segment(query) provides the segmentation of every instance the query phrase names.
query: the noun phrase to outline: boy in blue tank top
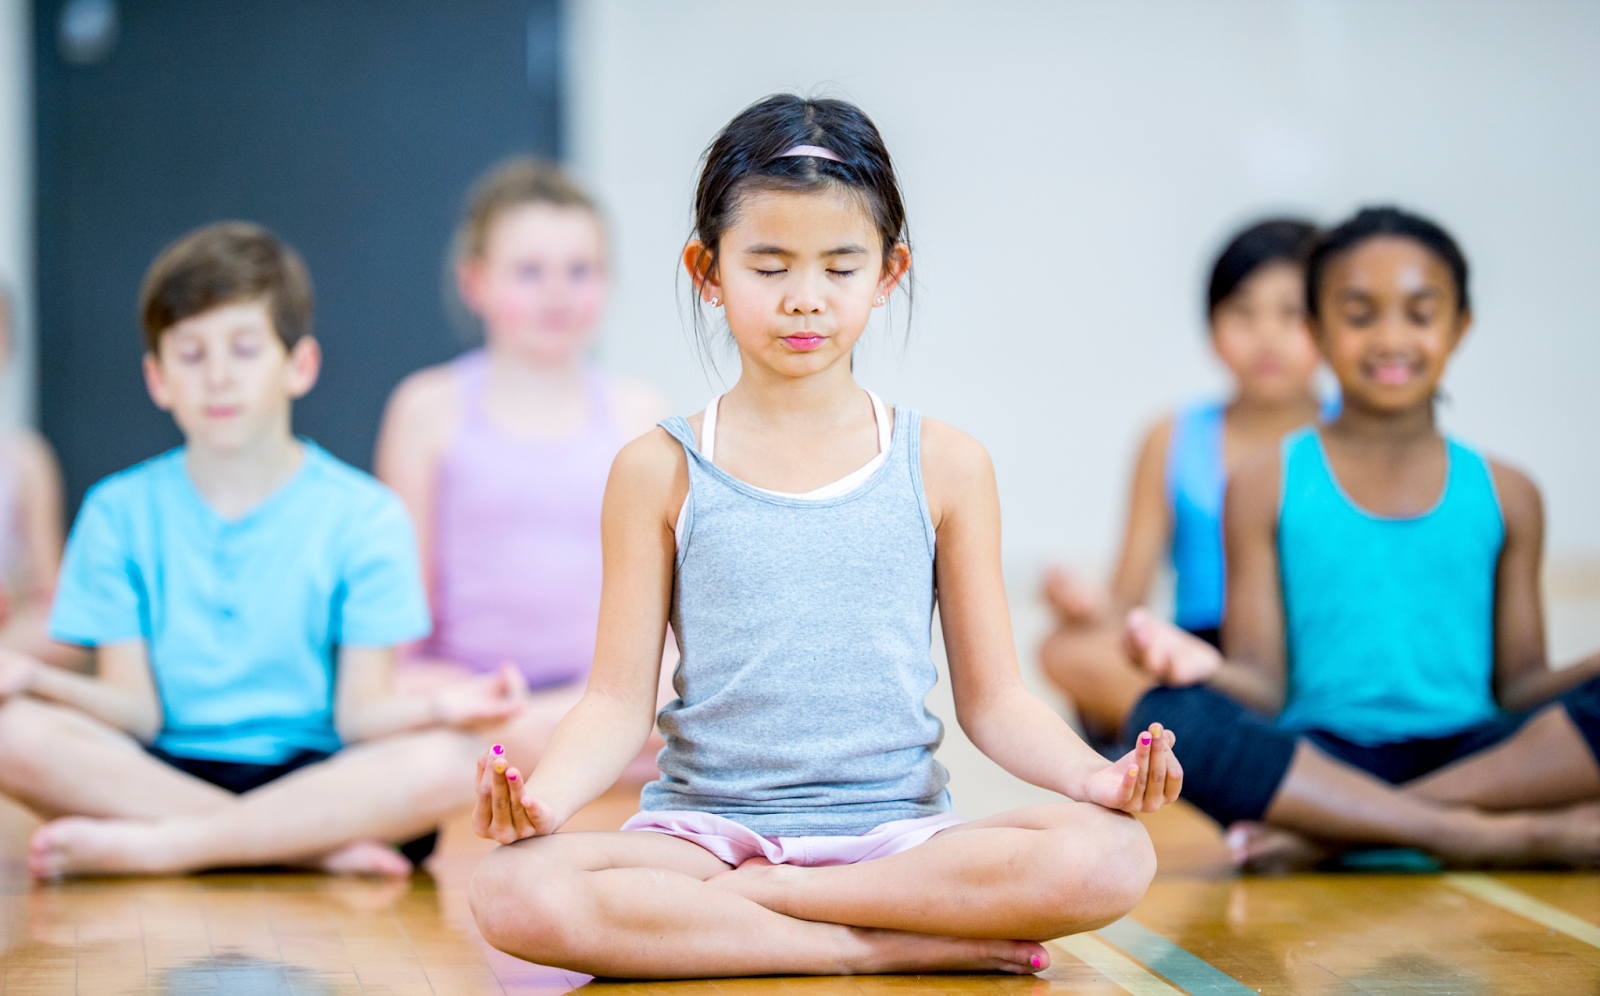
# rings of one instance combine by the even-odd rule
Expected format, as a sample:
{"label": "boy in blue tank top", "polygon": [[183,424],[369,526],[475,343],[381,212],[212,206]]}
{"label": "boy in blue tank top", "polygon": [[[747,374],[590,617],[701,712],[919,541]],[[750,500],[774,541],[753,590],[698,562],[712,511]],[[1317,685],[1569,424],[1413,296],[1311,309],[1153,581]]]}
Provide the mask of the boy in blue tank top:
{"label": "boy in blue tank top", "polygon": [[1600,857],[1600,655],[1564,669],[1551,669],[1545,654],[1539,580],[1543,525],[1539,491],[1524,474],[1438,432],[1433,406],[1447,362],[1470,326],[1466,262],[1452,238],[1432,222],[1393,208],[1365,209],[1322,239],[1308,262],[1307,297],[1314,333],[1343,390],[1344,410],[1330,425],[1293,432],[1276,451],[1241,469],[1228,489],[1225,517],[1229,595],[1224,621],[1225,658],[1186,634],[1146,617],[1133,620],[1132,639],[1153,686],[1132,709],[1128,722],[1181,725],[1189,773],[1184,795],[1231,829],[1229,841],[1242,865],[1274,868],[1315,863],[1357,843],[1414,847],[1451,862],[1595,864]]}
{"label": "boy in blue tank top", "polygon": [[259,226],[226,222],[195,231],[162,252],[147,274],[141,297],[145,379],[154,403],[174,416],[185,446],[110,477],[89,491],[68,544],[49,624],[53,638],[93,648],[99,675],[83,678],[11,653],[0,657],[0,790],[50,820],[32,839],[30,861],[34,875],[169,873],[223,866],[290,864],[346,873],[406,875],[431,847],[429,827],[471,797],[470,770],[480,743],[464,729],[517,711],[522,688],[510,673],[457,685],[431,698],[393,698],[387,688],[394,647],[427,634],[429,623],[407,512],[387,488],[290,432],[290,406],[317,381],[321,353],[310,333],[313,297],[304,265],[293,251]]}

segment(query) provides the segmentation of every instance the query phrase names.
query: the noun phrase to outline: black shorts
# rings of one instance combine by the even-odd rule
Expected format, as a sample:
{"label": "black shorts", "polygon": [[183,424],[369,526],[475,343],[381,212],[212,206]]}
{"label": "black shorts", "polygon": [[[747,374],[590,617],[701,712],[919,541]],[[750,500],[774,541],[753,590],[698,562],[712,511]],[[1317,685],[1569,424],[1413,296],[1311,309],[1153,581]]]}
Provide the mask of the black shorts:
{"label": "black shorts", "polygon": [[[238,795],[251,791],[309,765],[328,759],[332,753],[313,750],[301,750],[280,763],[260,764],[173,755],[153,745],[146,745],[146,751],[161,761],[194,777]],[[417,868],[434,851],[438,835],[436,830],[398,846],[401,852]]]}
{"label": "black shorts", "polygon": [[[1271,721],[1203,685],[1185,688],[1158,687],[1145,694],[1130,713],[1125,729],[1139,731],[1158,721],[1175,731],[1179,738],[1176,752],[1184,767],[1183,796],[1224,826],[1239,820],[1259,820],[1269,806],[1290,765],[1297,742],[1303,738],[1330,755],[1395,785],[1408,782],[1508,739],[1539,710],[1501,716],[1450,736],[1365,746],[1324,731],[1293,732],[1277,728]],[[1551,703],[1564,707],[1596,757],[1600,760],[1600,677],[1563,693]]]}

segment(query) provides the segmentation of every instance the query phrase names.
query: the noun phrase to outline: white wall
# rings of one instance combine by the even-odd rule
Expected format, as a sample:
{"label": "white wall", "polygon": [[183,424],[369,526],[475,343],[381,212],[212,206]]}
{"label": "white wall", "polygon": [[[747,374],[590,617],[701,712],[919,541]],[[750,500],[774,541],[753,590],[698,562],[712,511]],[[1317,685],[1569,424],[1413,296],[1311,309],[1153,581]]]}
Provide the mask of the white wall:
{"label": "white wall", "polygon": [[0,282],[13,294],[14,338],[11,363],[0,380],[0,423],[11,424],[19,420],[32,421],[34,411],[32,283],[33,279],[32,149],[33,145],[31,74],[30,4],[22,0],[0,0]]}
{"label": "white wall", "polygon": [[1170,404],[1225,383],[1206,351],[1199,299],[1210,256],[1235,224],[1280,207],[1333,221],[1362,203],[1392,200],[1433,215],[1459,236],[1473,265],[1478,328],[1450,371],[1444,419],[1452,429],[1532,471],[1548,497],[1551,551],[1559,557],[1600,557],[1600,298],[1600,6],[1589,2],[1193,2],[1162,0],[1137,4],[839,0],[772,6],[733,0],[595,0],[571,4],[572,144],[578,169],[609,208],[616,231],[618,281],[602,355],[617,368],[658,381],[684,413],[698,409],[711,391],[682,329],[675,260],[686,234],[697,157],[718,128],[744,105],[776,89],[816,90],[857,100],[878,122],[904,176],[920,279],[911,345],[903,352],[882,334],[864,350],[861,379],[884,394],[972,432],[994,453],[1004,496],[1008,566],[1016,577],[1055,553],[1102,565],[1115,550],[1131,449],[1142,426]]}

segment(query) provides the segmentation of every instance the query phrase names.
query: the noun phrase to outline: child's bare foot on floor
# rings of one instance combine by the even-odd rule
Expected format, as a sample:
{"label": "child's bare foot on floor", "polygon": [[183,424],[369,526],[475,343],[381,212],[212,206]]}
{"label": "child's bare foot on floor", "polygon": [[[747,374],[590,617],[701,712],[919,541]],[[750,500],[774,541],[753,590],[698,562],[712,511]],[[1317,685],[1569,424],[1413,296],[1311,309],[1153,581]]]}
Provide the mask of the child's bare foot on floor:
{"label": "child's bare foot on floor", "polygon": [[141,874],[160,873],[174,870],[155,824],[142,821],[67,817],[52,821],[36,831],[30,841],[29,867],[34,877],[45,878],[92,874]]}
{"label": "child's bare foot on floor", "polygon": [[1229,826],[1226,842],[1234,863],[1242,870],[1258,874],[1279,875],[1312,869],[1322,862],[1334,856],[1336,852],[1322,844],[1293,831],[1256,822],[1241,821]]}
{"label": "child's bare foot on floor", "polygon": [[1600,867],[1600,803],[1585,803],[1563,809],[1531,815],[1532,836],[1531,853],[1526,857],[1538,861],[1577,867]]}
{"label": "child's bare foot on floor", "polygon": [[393,847],[379,841],[355,841],[331,853],[314,863],[314,867],[330,874],[346,876],[395,877],[409,876],[413,869],[411,862]]}
{"label": "child's bare foot on floor", "polygon": [[886,974],[925,971],[995,971],[1016,974],[1032,974],[1048,967],[1051,959],[1041,944],[1025,941],[959,938],[902,931],[850,928],[855,937],[863,943],[864,949],[860,957],[848,959],[840,974]]}

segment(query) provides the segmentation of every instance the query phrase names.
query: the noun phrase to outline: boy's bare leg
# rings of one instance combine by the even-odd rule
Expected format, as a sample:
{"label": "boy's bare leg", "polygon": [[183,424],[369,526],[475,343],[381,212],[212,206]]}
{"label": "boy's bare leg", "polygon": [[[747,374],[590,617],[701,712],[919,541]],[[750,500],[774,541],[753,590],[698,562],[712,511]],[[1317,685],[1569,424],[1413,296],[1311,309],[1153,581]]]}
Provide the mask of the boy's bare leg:
{"label": "boy's bare leg", "polygon": [[390,867],[343,866],[329,859],[353,842],[396,841],[414,837],[436,825],[442,816],[473,801],[472,770],[480,748],[477,739],[467,734],[439,731],[390,738],[350,747],[329,760],[311,765],[208,811],[149,820],[66,818],[47,824],[34,835],[30,864],[37,875],[178,873],[216,867],[314,863],[337,870],[403,873],[410,869],[401,858]]}
{"label": "boy's bare leg", "polygon": [[1130,659],[1124,645],[1124,627],[1118,622],[1097,621],[1083,624],[1062,621],[1040,647],[1040,661],[1043,672],[1073,702],[1083,720],[1113,735],[1117,733],[1141,697],[1155,686],[1155,681]]}
{"label": "boy's bare leg", "polygon": [[69,814],[147,819],[205,812],[227,805],[235,798],[230,792],[193,777],[151,756],[131,736],[73,709],[19,696],[0,704],[0,791],[48,819]]}
{"label": "boy's bare leg", "polygon": [[1157,867],[1153,848],[1141,824],[1132,817],[1086,803],[1068,802],[1022,808],[943,831],[922,845],[889,857],[852,865],[824,867],[773,865],[758,859],[711,880],[711,884],[734,891],[774,911],[803,919],[949,935],[1044,940],[1102,926],[1127,913],[1142,897]]}
{"label": "boy's bare leg", "polygon": [[469,898],[480,930],[494,947],[537,963],[610,977],[687,978],[775,974],[849,974],[945,970],[1032,972],[1048,965],[1048,956],[1040,945],[1024,941],[946,937],[901,931],[868,929],[798,919],[775,913],[733,892],[704,882],[730,867],[688,841],[650,832],[563,833],[532,838],[493,851],[477,868]]}

